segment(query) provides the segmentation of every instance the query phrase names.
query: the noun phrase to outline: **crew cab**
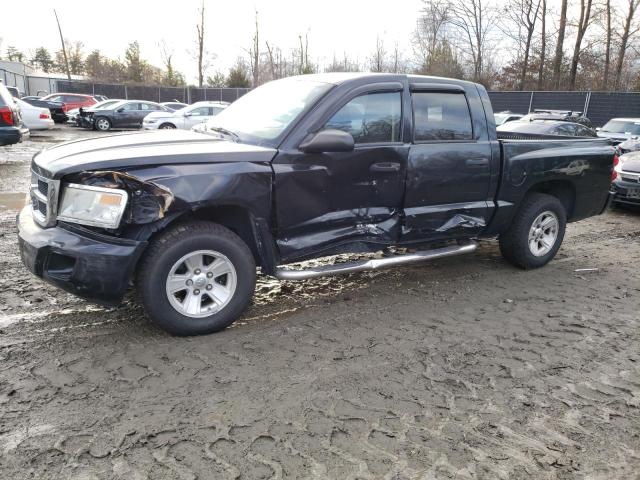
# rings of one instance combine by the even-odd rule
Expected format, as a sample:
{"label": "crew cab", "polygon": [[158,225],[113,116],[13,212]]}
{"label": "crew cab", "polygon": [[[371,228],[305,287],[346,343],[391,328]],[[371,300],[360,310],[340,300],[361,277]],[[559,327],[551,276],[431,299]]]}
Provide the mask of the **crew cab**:
{"label": "crew cab", "polygon": [[[528,138],[515,140],[499,140],[489,98],[483,86],[464,81],[424,76],[385,74],[323,74],[294,77],[270,82],[241,97],[208,123],[207,134],[178,130],[115,135],[60,144],[38,153],[32,160],[31,202],[18,217],[19,243],[22,260],[31,272],[70,292],[100,304],[117,305],[129,287],[134,285],[151,321],[175,335],[207,334],[225,328],[239,317],[252,298],[258,265],[262,273],[287,281],[373,269],[473,252],[478,238],[497,238],[505,260],[523,269],[542,267],[558,253],[568,223],[601,213],[609,203],[615,151],[607,139]],[[349,252],[377,252],[384,249],[398,254],[318,267],[295,268],[287,264]]]}

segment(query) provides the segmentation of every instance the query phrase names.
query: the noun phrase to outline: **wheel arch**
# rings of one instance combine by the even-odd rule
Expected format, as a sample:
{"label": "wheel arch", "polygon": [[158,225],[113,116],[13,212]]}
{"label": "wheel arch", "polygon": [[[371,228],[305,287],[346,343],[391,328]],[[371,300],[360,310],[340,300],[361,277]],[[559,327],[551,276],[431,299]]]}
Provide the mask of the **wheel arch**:
{"label": "wheel arch", "polygon": [[268,221],[253,214],[249,209],[244,206],[233,204],[222,204],[218,205],[209,205],[165,217],[155,224],[153,228],[142,234],[149,243],[156,237],[163,234],[168,229],[182,223],[197,220],[220,224],[232,231],[246,243],[253,255],[256,265],[261,267],[264,273],[273,274],[277,265],[277,256],[275,248],[275,243],[272,237]]}
{"label": "wheel arch", "polygon": [[570,181],[564,180],[550,180],[537,183],[530,187],[525,194],[525,197],[532,193],[542,193],[554,196],[561,202],[565,210],[567,221],[571,221],[573,215],[575,210],[576,194],[575,186]]}

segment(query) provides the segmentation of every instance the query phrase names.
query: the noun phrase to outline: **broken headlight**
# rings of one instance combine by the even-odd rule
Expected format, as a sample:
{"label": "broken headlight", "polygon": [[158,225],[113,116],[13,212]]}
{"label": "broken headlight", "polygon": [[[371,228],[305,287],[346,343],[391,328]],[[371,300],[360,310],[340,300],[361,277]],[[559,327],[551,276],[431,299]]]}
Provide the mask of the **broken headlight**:
{"label": "broken headlight", "polygon": [[63,190],[57,217],[58,220],[110,229],[114,229],[118,227],[127,203],[128,195],[125,190],[89,186],[71,183],[65,186]]}

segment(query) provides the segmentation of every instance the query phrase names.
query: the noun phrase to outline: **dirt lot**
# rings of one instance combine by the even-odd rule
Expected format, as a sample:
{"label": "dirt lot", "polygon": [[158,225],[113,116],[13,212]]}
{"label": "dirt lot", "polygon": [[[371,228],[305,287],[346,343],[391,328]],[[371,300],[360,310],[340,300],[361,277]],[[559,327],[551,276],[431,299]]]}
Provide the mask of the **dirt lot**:
{"label": "dirt lot", "polygon": [[28,274],[17,257],[14,219],[22,194],[28,185],[28,160],[39,147],[85,134],[62,128],[17,146],[0,148],[0,426],[0,478],[141,479],[248,478],[300,479],[571,478],[607,479],[640,478],[640,213],[617,210],[571,226],[558,258],[544,269],[524,273],[505,264],[494,242],[487,242],[473,255],[387,271],[295,283],[262,279],[253,306],[235,326],[217,335],[194,338],[173,338],[150,326],[132,296],[126,305],[112,310],[95,307],[51,287]]}

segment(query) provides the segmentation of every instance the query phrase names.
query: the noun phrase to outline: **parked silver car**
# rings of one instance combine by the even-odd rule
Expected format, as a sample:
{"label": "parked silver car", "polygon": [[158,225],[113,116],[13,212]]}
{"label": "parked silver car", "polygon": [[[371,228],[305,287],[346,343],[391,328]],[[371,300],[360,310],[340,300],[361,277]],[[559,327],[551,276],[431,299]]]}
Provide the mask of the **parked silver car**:
{"label": "parked silver car", "polygon": [[599,137],[610,138],[615,143],[619,143],[636,136],[640,136],[640,118],[613,118],[601,128],[597,130]]}
{"label": "parked silver car", "polygon": [[198,102],[175,112],[170,113],[162,112],[154,112],[147,115],[143,121],[143,127],[145,130],[166,129],[181,129],[188,130],[198,124],[203,123],[212,118],[228,106],[229,104],[225,102],[204,101]]}

